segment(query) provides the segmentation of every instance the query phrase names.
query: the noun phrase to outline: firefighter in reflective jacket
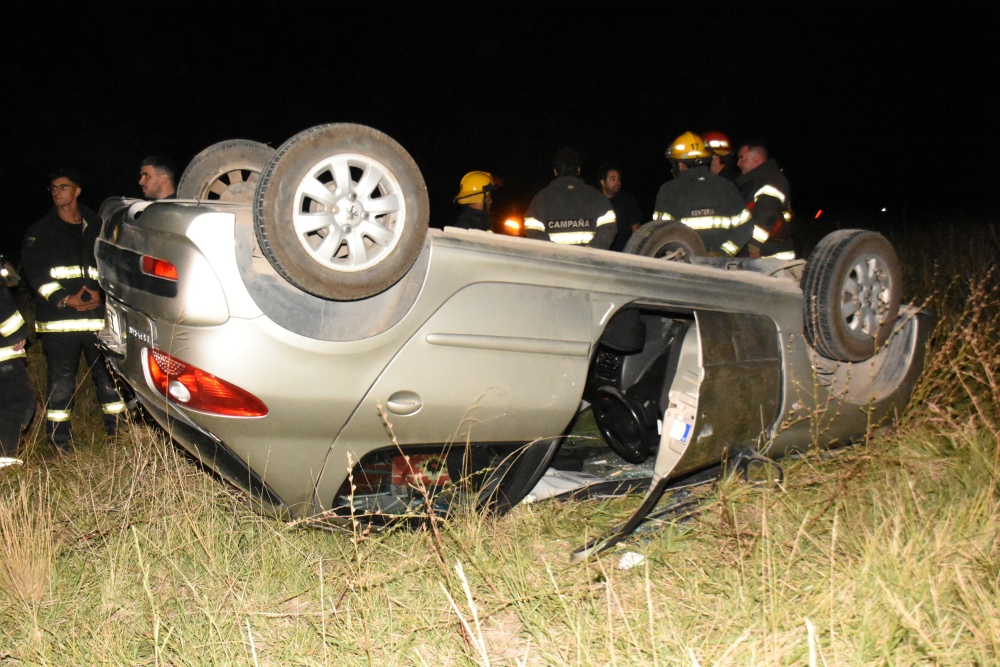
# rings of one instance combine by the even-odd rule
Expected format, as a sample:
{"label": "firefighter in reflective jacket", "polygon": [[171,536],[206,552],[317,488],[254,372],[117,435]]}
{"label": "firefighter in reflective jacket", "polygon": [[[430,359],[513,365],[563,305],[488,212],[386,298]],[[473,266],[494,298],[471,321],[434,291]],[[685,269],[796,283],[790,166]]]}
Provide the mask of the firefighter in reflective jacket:
{"label": "firefighter in reflective jacket", "polygon": [[0,280],[0,468],[15,463],[22,430],[30,423],[35,407],[35,395],[24,364],[25,346],[28,335],[28,328],[9,291],[5,280]]}
{"label": "firefighter in reflective jacket", "polygon": [[720,251],[722,244],[728,240],[734,226],[740,225],[746,216],[744,202],[733,182],[710,172],[712,155],[700,136],[687,131],[675,139],[667,149],[666,156],[670,161],[674,179],[663,184],[657,194],[654,206],[654,220],[668,221],[676,220],[696,230],[709,251]]}
{"label": "firefighter in reflective jacket", "polygon": [[727,254],[754,257],[770,257],[784,259],[795,258],[791,237],[791,226],[793,219],[791,212],[790,189],[787,178],[774,160],[769,157],[766,146],[760,141],[744,142],[739,151],[738,166],[742,174],[736,181],[750,213],[750,220],[738,230],[726,247]]}
{"label": "firefighter in reflective jacket", "polygon": [[79,179],[74,172],[63,170],[53,174],[50,180],[50,190],[54,204],[49,214],[34,223],[26,233],[22,253],[22,261],[27,280],[34,292],[36,312],[36,332],[40,335],[48,366],[46,429],[51,441],[61,448],[69,447],[71,436],[70,422],[76,387],[76,376],[82,351],[103,412],[106,431],[113,435],[117,429],[119,416],[125,411],[125,405],[117,391],[98,344],[96,333],[104,327],[104,310],[94,255],[95,244],[102,222],[92,211],[77,202],[80,192]]}
{"label": "firefighter in reflective jacket", "polygon": [[526,237],[545,239],[568,245],[585,245],[606,250],[610,248],[617,232],[616,216],[610,200],[595,188],[588,185],[579,177],[580,159],[576,152],[564,147],[556,153],[553,160],[555,179],[535,195],[525,213],[524,228]]}

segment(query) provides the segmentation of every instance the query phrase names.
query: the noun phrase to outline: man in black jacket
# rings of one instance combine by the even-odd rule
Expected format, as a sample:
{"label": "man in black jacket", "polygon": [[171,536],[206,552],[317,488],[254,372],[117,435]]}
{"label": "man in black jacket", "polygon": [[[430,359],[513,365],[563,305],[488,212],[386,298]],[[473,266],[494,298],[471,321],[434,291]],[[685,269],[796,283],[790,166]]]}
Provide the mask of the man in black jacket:
{"label": "man in black jacket", "polygon": [[492,192],[499,187],[497,182],[490,173],[481,171],[474,171],[466,173],[461,180],[459,193],[455,196],[454,201],[462,206],[461,213],[452,226],[465,229],[477,229],[483,231],[492,231],[492,220],[490,210],[492,203]]}
{"label": "man in black jacket", "polygon": [[744,207],[740,193],[732,182],[710,172],[711,154],[700,136],[690,132],[685,132],[674,140],[666,151],[674,178],[662,185],[657,194],[654,206],[654,221],[678,221],[696,230],[710,252],[726,251],[727,244],[735,229],[743,223]]}
{"label": "man in black jacket", "polygon": [[5,280],[0,280],[0,468],[16,463],[21,432],[30,422],[35,410],[35,395],[24,364],[25,346],[28,335],[28,328],[9,291]]}
{"label": "man in black jacket", "polygon": [[745,253],[750,257],[772,257],[785,259],[794,258],[795,254],[791,239],[791,204],[789,183],[783,172],[769,155],[768,150],[762,141],[754,140],[744,142],[739,149],[738,167],[742,173],[736,182],[751,215]]}
{"label": "man in black jacket", "polygon": [[645,221],[638,203],[632,194],[622,189],[622,171],[617,165],[605,164],[598,169],[598,177],[601,191],[610,201],[616,216],[617,232],[610,249],[614,251],[622,251],[632,235]]}
{"label": "man in black jacket", "polygon": [[140,164],[140,178],[138,182],[142,191],[144,198],[153,200],[168,199],[176,199],[176,172],[173,162],[167,156],[155,155],[144,158]]}
{"label": "man in black jacket", "polygon": [[544,239],[567,245],[585,245],[606,250],[610,248],[617,232],[616,217],[610,201],[601,192],[585,183],[579,175],[581,163],[579,155],[571,149],[563,148],[556,152],[553,160],[554,180],[534,196],[525,214],[524,228],[526,237]]}
{"label": "man in black jacket", "polygon": [[26,233],[22,253],[22,263],[27,280],[35,293],[36,331],[40,336],[48,365],[46,428],[50,440],[60,448],[68,448],[71,438],[70,422],[76,389],[76,375],[82,351],[101,405],[107,434],[114,434],[125,406],[117,391],[97,341],[96,332],[104,327],[104,309],[94,254],[95,245],[102,223],[95,213],[77,202],[81,191],[79,178],[73,171],[61,170],[51,174],[49,187],[54,205],[49,214],[35,222]]}

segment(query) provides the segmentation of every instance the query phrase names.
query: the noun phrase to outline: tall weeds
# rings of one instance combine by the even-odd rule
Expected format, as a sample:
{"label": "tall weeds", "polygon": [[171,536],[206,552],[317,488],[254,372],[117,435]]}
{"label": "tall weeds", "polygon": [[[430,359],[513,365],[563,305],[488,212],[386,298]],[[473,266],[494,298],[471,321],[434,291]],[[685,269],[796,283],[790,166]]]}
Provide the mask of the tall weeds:
{"label": "tall weeds", "polygon": [[938,314],[939,320],[927,358],[922,379],[911,400],[906,415],[908,422],[932,424],[945,431],[986,428],[995,436],[1000,435],[1000,384],[996,375],[1000,368],[1000,283],[996,269],[991,269],[980,277],[954,281],[928,299],[927,307]]}
{"label": "tall weeds", "polygon": [[22,475],[17,483],[5,483],[0,486],[0,591],[10,599],[16,600],[32,608],[42,602],[47,596],[55,569],[56,545],[47,483],[41,471],[34,474]]}

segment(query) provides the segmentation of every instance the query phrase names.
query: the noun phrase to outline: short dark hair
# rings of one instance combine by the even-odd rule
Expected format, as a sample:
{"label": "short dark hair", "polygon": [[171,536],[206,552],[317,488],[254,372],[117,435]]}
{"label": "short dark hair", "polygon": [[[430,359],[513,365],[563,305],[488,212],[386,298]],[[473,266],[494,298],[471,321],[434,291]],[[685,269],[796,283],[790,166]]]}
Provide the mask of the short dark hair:
{"label": "short dark hair", "polygon": [[59,178],[66,178],[77,186],[82,188],[82,180],[78,171],[72,168],[60,167],[49,173],[47,184],[48,185]]}
{"label": "short dark hair", "polygon": [[761,152],[766,160],[770,156],[770,152],[765,141],[760,138],[754,138],[744,141],[739,145],[739,149],[745,147],[749,150],[755,150]]}
{"label": "short dark hair", "polygon": [[622,171],[618,165],[609,163],[606,163],[601,165],[598,171],[598,181],[603,181],[607,179],[607,176],[610,171],[614,171],[618,172],[621,177]]}
{"label": "short dark hair", "polygon": [[167,156],[161,155],[154,155],[144,158],[140,163],[140,169],[144,166],[150,166],[159,172],[168,176],[171,184],[176,185],[175,173],[176,174],[175,164],[172,159]]}
{"label": "short dark hair", "polygon": [[574,150],[568,147],[560,148],[554,155],[553,160],[553,166],[558,176],[575,175],[579,173],[581,162],[580,155]]}

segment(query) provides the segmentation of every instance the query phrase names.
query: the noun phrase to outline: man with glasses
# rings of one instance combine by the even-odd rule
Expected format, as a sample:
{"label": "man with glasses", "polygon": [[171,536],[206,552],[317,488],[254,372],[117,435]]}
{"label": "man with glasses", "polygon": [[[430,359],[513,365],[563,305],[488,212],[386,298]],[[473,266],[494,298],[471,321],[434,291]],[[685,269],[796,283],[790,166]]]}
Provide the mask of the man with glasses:
{"label": "man with glasses", "polygon": [[101,229],[101,220],[93,211],[77,202],[81,191],[79,175],[63,168],[50,175],[49,188],[54,206],[47,215],[34,223],[27,231],[22,250],[22,262],[26,278],[35,296],[35,330],[40,336],[47,361],[48,373],[46,416],[46,431],[51,441],[61,450],[67,450],[71,443],[70,422],[76,389],[76,377],[81,351],[85,358],[89,374],[94,382],[102,409],[107,433],[112,436],[117,430],[119,416],[125,411],[125,405],[117,391],[98,344],[96,333],[104,327],[104,309],[94,254],[96,241]]}

